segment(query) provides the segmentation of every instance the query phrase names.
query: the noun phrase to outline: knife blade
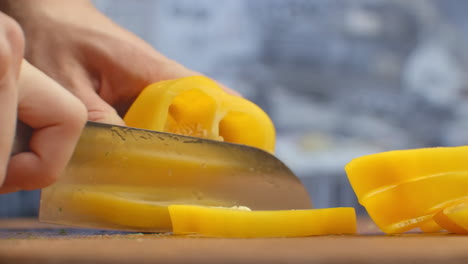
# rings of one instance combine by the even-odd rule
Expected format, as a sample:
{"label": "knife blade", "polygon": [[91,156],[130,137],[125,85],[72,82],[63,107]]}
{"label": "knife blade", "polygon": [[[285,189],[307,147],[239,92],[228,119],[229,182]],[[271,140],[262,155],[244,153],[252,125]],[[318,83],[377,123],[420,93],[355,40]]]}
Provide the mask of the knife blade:
{"label": "knife blade", "polygon": [[[306,188],[287,166],[273,155],[260,149],[243,145],[160,132],[93,122],[88,122],[82,133],[73,155],[62,175],[56,183],[42,190],[39,217],[41,222],[96,228],[152,232],[170,231],[171,227],[164,209],[168,204],[190,204],[220,206],[245,206],[255,210],[310,209],[312,204]],[[154,219],[160,217],[161,221]]]}

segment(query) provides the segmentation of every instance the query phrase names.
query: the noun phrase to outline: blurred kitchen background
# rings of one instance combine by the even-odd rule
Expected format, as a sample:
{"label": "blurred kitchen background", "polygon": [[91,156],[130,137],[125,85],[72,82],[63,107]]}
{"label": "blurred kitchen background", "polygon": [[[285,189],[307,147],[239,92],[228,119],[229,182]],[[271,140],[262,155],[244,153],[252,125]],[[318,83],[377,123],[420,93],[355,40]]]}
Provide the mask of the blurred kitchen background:
{"label": "blurred kitchen background", "polygon": [[[460,0],[241,0],[95,0],[96,6],[121,25],[143,38],[165,55],[224,83],[258,104],[272,117],[277,129],[277,154],[302,180],[309,190],[316,207],[354,206],[363,214],[348,183],[343,167],[352,159],[362,155],[394,149],[462,145],[468,143],[468,20],[468,1]],[[0,195],[0,217],[36,216],[39,202],[39,191]]]}

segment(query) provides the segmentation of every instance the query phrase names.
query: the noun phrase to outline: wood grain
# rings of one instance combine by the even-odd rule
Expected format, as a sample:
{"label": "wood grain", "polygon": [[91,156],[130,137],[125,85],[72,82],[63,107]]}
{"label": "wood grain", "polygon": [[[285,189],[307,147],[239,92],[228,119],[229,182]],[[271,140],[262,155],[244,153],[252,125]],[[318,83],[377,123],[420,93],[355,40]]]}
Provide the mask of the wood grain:
{"label": "wood grain", "polygon": [[32,219],[0,219],[0,263],[199,263],[468,263],[468,236],[445,234],[447,233],[427,234],[414,233],[399,235],[382,235],[368,219],[360,219],[359,223],[360,235],[340,235],[294,238],[244,239],[232,239],[178,236],[167,234],[146,234],[86,229],[65,228],[60,226],[42,224]]}

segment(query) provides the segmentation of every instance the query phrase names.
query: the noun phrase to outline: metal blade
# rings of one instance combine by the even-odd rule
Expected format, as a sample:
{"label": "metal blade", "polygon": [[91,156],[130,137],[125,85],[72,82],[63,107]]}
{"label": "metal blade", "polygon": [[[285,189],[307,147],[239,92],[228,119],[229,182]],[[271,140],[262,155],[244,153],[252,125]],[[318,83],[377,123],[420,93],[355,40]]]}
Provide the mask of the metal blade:
{"label": "metal blade", "polygon": [[[44,222],[89,227],[125,230],[148,231],[170,231],[170,223],[158,223],[157,219],[153,220],[154,224],[140,222],[159,217],[157,213],[146,215],[144,213],[172,204],[191,204],[221,206],[246,206],[254,210],[310,209],[312,206],[310,197],[299,179],[279,160],[272,155],[259,149],[242,145],[152,131],[91,122],[87,123],[71,160],[59,181],[42,191],[40,211],[40,220]],[[106,201],[103,206],[99,205],[100,201]],[[142,209],[137,209],[144,205],[148,205]]]}

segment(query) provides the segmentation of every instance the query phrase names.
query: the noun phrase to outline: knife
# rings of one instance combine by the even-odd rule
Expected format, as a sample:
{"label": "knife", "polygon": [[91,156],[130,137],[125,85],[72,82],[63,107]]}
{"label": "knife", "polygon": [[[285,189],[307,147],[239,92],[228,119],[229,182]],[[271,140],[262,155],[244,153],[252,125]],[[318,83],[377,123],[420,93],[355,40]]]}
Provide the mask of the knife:
{"label": "knife", "polygon": [[[253,210],[271,210],[308,209],[312,208],[312,202],[304,186],[288,167],[273,155],[260,149],[243,145],[168,133],[93,122],[88,122],[82,133],[73,155],[62,175],[56,183],[42,190],[39,215],[40,222],[95,228],[148,232],[164,232],[172,230],[168,219],[167,204],[189,204],[219,206],[246,206]],[[27,139],[30,133],[17,133],[14,149],[16,153],[25,150]],[[16,129],[21,132],[27,129]]]}

